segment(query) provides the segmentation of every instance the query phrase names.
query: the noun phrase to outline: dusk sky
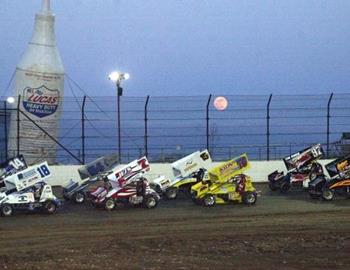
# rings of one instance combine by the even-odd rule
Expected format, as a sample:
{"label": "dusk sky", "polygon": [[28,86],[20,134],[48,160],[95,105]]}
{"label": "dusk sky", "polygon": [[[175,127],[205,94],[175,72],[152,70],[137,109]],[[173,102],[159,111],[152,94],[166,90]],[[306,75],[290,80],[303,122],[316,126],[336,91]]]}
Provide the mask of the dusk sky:
{"label": "dusk sky", "polygon": [[[56,29],[57,43],[67,74],[75,80],[91,95],[115,95],[115,88],[106,76],[115,69],[129,72],[132,78],[124,84],[126,96],[141,96],[150,95],[165,96],[221,94],[288,94],[345,93],[350,92],[350,0],[253,0],[249,1],[237,0],[79,0],[52,0],[52,8],[56,16]],[[0,96],[6,87],[16,66],[30,39],[32,33],[35,13],[41,9],[41,0],[1,0],[0,19],[0,38],[1,42],[0,65]],[[66,94],[71,95],[67,87]]]}

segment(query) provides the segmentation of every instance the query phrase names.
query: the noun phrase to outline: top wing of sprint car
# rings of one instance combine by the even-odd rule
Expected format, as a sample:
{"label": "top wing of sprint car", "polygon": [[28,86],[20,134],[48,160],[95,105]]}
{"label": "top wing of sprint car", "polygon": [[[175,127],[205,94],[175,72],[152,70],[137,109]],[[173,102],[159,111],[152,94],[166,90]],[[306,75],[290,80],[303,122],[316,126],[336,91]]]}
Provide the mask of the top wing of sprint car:
{"label": "top wing of sprint car", "polygon": [[79,168],[78,171],[81,179],[83,180],[88,178],[92,179],[101,174],[105,173],[110,170],[114,169],[118,164],[118,159],[117,155],[113,154],[109,155],[107,155],[99,158]]}
{"label": "top wing of sprint car", "polygon": [[42,162],[44,163],[36,164],[7,177],[4,180],[5,185],[7,190],[13,190],[20,191],[32,186],[33,186],[38,183],[47,181],[51,176],[51,172],[50,170],[47,162]]}
{"label": "top wing of sprint car", "polygon": [[114,182],[120,184],[118,185],[122,186],[131,181],[135,180],[140,177],[146,172],[150,170],[150,165],[146,157],[141,158],[133,161],[128,164],[119,166],[113,169],[107,176],[107,177],[110,182]]}
{"label": "top wing of sprint car", "polygon": [[197,151],[193,153],[178,160],[171,164],[174,176],[177,178],[185,178],[196,172],[200,169],[207,169],[211,166],[212,162],[212,160],[208,151],[209,150],[206,150],[202,151]]}
{"label": "top wing of sprint car", "polygon": [[241,174],[246,170],[250,168],[250,164],[248,160],[248,158],[246,154],[245,154],[240,155],[240,156],[226,162],[222,163],[219,165],[213,168],[209,171],[209,177],[211,181],[216,182],[225,182],[231,179],[237,175]]}
{"label": "top wing of sprint car", "polygon": [[319,159],[323,156],[324,152],[320,143],[315,145],[311,146],[284,158],[283,160],[286,167],[288,171],[292,170],[297,169],[297,170],[312,163],[314,161]]}
{"label": "top wing of sprint car", "polygon": [[350,154],[349,154],[345,156],[337,159],[325,165],[325,167],[328,173],[331,178],[339,175],[340,174],[346,174],[350,173]]}
{"label": "top wing of sprint car", "polygon": [[18,172],[27,168],[27,165],[23,155],[19,155],[4,162],[0,164],[0,182],[2,182],[4,178],[5,178]]}

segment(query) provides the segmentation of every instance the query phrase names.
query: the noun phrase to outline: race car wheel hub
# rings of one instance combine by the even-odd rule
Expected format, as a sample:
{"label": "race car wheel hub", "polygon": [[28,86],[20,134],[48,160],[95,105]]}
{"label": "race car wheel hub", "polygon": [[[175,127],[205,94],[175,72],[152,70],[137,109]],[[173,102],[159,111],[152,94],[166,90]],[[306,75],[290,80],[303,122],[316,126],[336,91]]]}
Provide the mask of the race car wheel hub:
{"label": "race car wheel hub", "polygon": [[82,203],[84,200],[84,195],[80,193],[77,193],[75,197],[76,202],[78,203]]}
{"label": "race car wheel hub", "polygon": [[46,207],[47,211],[50,213],[51,213],[55,212],[56,208],[55,204],[51,203],[48,203]]}
{"label": "race car wheel hub", "polygon": [[107,200],[105,205],[107,210],[112,210],[114,208],[115,204],[116,203],[112,200],[114,199],[111,199]]}
{"label": "race car wheel hub", "polygon": [[248,193],[246,199],[248,203],[254,203],[256,199],[254,194],[252,193],[249,194]]}
{"label": "race car wheel hub", "polygon": [[150,196],[147,200],[147,204],[149,208],[153,208],[156,204],[156,202],[155,198],[151,197]]}
{"label": "race car wheel hub", "polygon": [[175,188],[169,188],[166,192],[166,197],[169,199],[175,199],[177,196],[177,189]]}
{"label": "race car wheel hub", "polygon": [[205,205],[210,206],[214,205],[215,201],[215,198],[212,196],[207,196],[204,200]]}
{"label": "race car wheel hub", "polygon": [[326,190],[323,190],[323,198],[326,200],[332,200],[334,195],[332,190],[328,189],[324,189]]}

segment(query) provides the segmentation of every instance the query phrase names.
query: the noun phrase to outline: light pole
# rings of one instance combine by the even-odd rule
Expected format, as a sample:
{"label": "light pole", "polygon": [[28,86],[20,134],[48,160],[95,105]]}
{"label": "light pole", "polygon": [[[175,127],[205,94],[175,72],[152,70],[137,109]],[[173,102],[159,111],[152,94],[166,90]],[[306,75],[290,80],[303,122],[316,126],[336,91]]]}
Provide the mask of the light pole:
{"label": "light pole", "polygon": [[7,103],[10,104],[11,107],[14,102],[15,102],[15,98],[13,97],[8,97],[4,103],[4,132],[5,138],[4,136],[5,144],[5,158],[7,161],[8,157],[8,138],[8,120],[7,118],[8,114],[8,110]]}
{"label": "light pole", "polygon": [[118,158],[120,163],[122,162],[121,153],[121,126],[120,107],[120,98],[123,94],[123,89],[121,86],[121,81],[124,80],[128,80],[130,77],[131,76],[127,73],[113,72],[109,75],[109,79],[114,82],[115,82],[117,89],[117,113],[118,133]]}

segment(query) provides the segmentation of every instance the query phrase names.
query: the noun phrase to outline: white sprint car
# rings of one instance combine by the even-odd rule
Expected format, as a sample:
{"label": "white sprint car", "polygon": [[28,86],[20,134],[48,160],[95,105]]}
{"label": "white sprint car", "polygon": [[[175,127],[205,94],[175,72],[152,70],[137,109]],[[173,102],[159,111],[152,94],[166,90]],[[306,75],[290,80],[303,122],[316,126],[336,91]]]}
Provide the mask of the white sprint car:
{"label": "white sprint car", "polygon": [[31,166],[14,174],[7,177],[3,180],[5,186],[0,193],[0,214],[3,216],[9,216],[13,214],[15,210],[28,210],[32,211],[37,210],[41,210],[46,213],[51,214],[55,213],[57,208],[60,204],[59,200],[55,196],[52,191],[52,187],[45,182],[51,177],[51,172],[46,161],[40,164]]}

